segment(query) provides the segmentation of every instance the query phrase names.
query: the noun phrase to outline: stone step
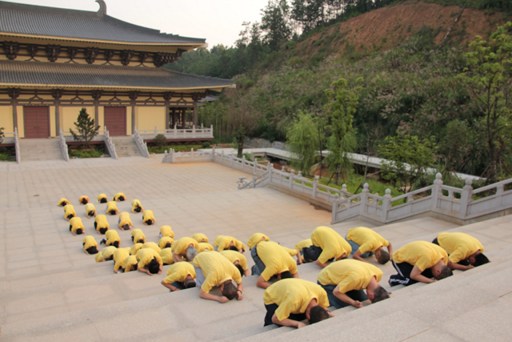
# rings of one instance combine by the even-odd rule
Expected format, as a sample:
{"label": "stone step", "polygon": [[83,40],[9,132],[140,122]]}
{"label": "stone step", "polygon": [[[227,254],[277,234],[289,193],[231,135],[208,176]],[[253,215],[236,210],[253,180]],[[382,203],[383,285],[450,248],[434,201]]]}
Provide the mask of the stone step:
{"label": "stone step", "polygon": [[20,139],[19,143],[20,149],[21,161],[31,161],[54,160],[61,160],[63,159],[58,140],[56,139]]}
{"label": "stone step", "polygon": [[[144,322],[160,333],[173,340],[183,340],[192,338],[196,340],[240,340],[255,341],[272,339],[291,338],[287,333],[297,333],[291,328],[263,327],[264,308],[261,299],[263,290],[256,287],[256,277],[244,278],[245,299],[240,302],[233,302],[222,305],[198,298],[198,288],[170,293],[159,284],[163,275],[150,277],[139,272],[112,275],[112,262],[95,263],[90,256],[80,255],[77,269],[37,277],[24,276],[11,283],[16,290],[10,289],[10,296],[20,296],[19,300],[11,301],[2,331],[5,337],[20,336],[19,331],[23,326],[29,327],[27,334],[44,336],[48,332],[60,337],[67,332],[77,333],[83,320],[91,320],[104,338],[108,325],[137,324],[137,319],[144,317]],[[485,282],[486,277],[493,279],[501,273],[510,271],[507,261],[509,248],[507,243],[492,243],[495,238],[488,235],[482,242],[489,248],[492,271],[487,265],[467,272],[457,272],[456,276],[432,285],[419,284],[408,287],[394,287],[391,299],[376,305],[388,320],[397,304],[390,304],[399,300],[402,305],[409,307],[416,297],[423,298],[423,290],[451,281],[451,293],[457,293],[457,288],[467,282]],[[358,321],[353,316],[374,309],[370,306],[359,310],[350,307],[335,311],[336,318],[317,325],[322,326],[328,322],[351,321],[353,326]],[[319,268],[311,263],[298,266],[301,277],[315,282]],[[482,230],[483,222],[454,229],[471,232]],[[392,266],[388,264],[383,267],[385,280],[393,271]],[[508,223],[507,218],[488,223],[494,227]],[[37,297],[41,291],[53,298],[53,302]],[[194,321],[192,325],[178,325],[175,321]],[[54,278],[60,279],[58,285],[53,282]],[[397,229],[394,225],[382,229]],[[78,289],[74,286],[77,282],[81,285]],[[334,340],[334,336],[328,335],[328,339]],[[61,332],[59,326],[66,327]],[[384,280],[383,285],[389,289]]]}
{"label": "stone step", "polygon": [[111,137],[113,143],[114,143],[117,155],[120,157],[141,156],[139,150],[134,141],[132,137]]}

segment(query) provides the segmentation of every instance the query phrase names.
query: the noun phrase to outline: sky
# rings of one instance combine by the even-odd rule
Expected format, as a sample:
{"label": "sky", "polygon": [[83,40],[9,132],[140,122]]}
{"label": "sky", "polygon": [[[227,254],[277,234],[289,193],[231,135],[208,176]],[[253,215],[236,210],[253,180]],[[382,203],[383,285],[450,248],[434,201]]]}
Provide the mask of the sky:
{"label": "sky", "polygon": [[[107,14],[112,17],[138,25],[160,30],[163,33],[177,34],[181,36],[206,39],[209,48],[219,44],[231,47],[239,37],[239,33],[243,30],[242,23],[247,22],[259,22],[261,18],[261,11],[267,4],[269,0],[104,0],[107,7]],[[100,6],[93,0],[6,0],[11,2],[89,11],[96,12]]]}

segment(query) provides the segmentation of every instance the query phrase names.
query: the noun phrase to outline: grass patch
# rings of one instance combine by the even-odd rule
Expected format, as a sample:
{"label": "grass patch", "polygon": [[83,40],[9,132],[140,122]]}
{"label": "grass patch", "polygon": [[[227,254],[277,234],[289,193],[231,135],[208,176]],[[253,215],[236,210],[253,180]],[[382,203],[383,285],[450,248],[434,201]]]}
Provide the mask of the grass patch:
{"label": "grass patch", "polygon": [[68,146],[68,151],[70,159],[71,158],[98,158],[102,157],[106,154],[105,147],[104,145],[94,145],[94,146],[87,148],[75,146]]}
{"label": "grass patch", "polygon": [[14,158],[10,155],[10,154],[2,152],[0,152],[0,161],[12,161],[16,159]]}

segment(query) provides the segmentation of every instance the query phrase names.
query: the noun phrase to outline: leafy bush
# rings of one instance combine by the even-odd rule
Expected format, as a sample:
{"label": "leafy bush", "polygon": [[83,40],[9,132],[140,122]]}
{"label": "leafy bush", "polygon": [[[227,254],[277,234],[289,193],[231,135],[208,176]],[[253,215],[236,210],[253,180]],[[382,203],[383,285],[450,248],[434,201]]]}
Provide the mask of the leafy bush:
{"label": "leafy bush", "polygon": [[165,136],[166,135],[161,134],[157,134],[154,138],[153,142],[155,146],[165,146],[167,144],[167,140]]}

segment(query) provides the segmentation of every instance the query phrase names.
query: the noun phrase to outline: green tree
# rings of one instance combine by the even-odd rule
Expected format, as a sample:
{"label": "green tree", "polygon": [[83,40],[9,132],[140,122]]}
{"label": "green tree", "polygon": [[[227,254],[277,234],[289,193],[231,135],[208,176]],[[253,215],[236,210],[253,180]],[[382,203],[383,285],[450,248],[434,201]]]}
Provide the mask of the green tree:
{"label": "green tree", "polygon": [[73,136],[74,140],[82,142],[83,145],[88,148],[90,147],[90,143],[98,133],[100,126],[96,125],[94,120],[88,114],[85,108],[82,108],[79,113],[77,120],[74,124],[75,128],[76,128],[76,132],[70,128],[70,132]]}
{"label": "green tree", "polygon": [[287,143],[290,147],[291,151],[296,154],[297,158],[293,160],[292,165],[297,169],[301,171],[304,175],[308,175],[312,166],[315,164],[318,157],[317,154],[320,149],[320,144],[319,129],[314,117],[309,113],[300,111],[297,117],[287,131]]}
{"label": "green tree", "polygon": [[466,121],[456,119],[449,122],[446,126],[439,142],[439,146],[440,158],[444,165],[444,170],[451,172],[464,170],[467,164],[471,163],[473,159],[479,159],[481,158],[476,158],[474,146],[476,137],[473,131]]}
{"label": "green tree", "polygon": [[335,176],[335,183],[338,184],[340,177],[346,179],[351,168],[351,164],[347,156],[347,152],[353,152],[356,145],[355,131],[353,127],[353,117],[356,111],[359,98],[359,94],[361,90],[360,79],[355,80],[352,84],[344,78],[341,78],[332,83],[330,88],[326,90],[328,101],[324,108],[327,117],[329,136],[327,143],[328,148],[330,152],[326,159],[330,170]]}
{"label": "green tree", "polygon": [[289,40],[292,34],[292,32],[289,21],[289,7],[286,0],[269,0],[266,8],[262,10],[263,15],[261,21],[260,29],[264,35],[263,40],[272,50],[277,50],[281,44]]}
{"label": "green tree", "polygon": [[509,167],[506,156],[503,152],[507,150],[510,143],[510,133],[512,117],[512,22],[509,22],[499,28],[486,40],[478,36],[470,43],[469,50],[466,54],[467,66],[460,78],[467,86],[473,102],[481,114],[479,123],[482,130],[485,134],[488,158],[488,166],[484,174],[490,182],[497,180],[499,175],[503,175]]}
{"label": "green tree", "polygon": [[397,136],[388,136],[379,147],[379,156],[385,159],[381,165],[381,174],[383,178],[391,182],[405,193],[413,190],[416,184],[418,186],[426,175],[428,168],[435,166],[436,156],[436,145],[429,139],[420,139],[419,137],[411,135],[401,135]]}

